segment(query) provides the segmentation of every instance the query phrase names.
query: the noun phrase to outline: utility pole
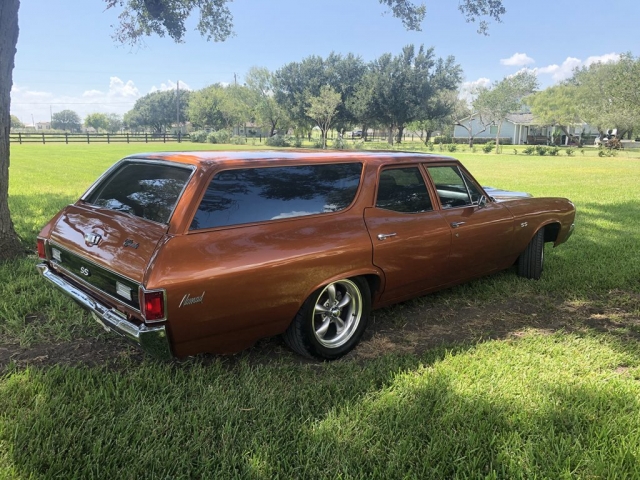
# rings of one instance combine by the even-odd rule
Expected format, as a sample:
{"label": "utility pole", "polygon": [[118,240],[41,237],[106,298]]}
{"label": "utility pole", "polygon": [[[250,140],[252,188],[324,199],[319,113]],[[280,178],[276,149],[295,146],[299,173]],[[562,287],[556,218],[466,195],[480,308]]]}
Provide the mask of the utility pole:
{"label": "utility pole", "polygon": [[177,81],[176,92],[176,105],[177,119],[177,123],[176,125],[179,131],[180,128],[180,115],[179,96],[179,80]]}
{"label": "utility pole", "polygon": [[237,86],[237,76],[235,72],[234,73],[234,85]]}

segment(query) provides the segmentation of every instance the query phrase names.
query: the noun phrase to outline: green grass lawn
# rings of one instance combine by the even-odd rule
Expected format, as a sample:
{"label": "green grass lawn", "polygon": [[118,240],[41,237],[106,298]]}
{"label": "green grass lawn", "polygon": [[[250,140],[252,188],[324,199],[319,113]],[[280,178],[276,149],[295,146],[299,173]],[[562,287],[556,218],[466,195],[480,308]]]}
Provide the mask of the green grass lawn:
{"label": "green grass lawn", "polygon": [[[459,158],[483,185],[530,192],[537,196],[565,196],[577,206],[576,230],[569,242],[556,249],[547,244],[545,271],[540,282],[526,281],[509,271],[384,311],[381,322],[401,328],[404,311],[415,307],[426,317],[449,307],[454,312],[498,310],[504,302],[549,305],[549,324],[562,319],[566,309],[590,305],[586,323],[567,328],[517,328],[508,336],[470,340],[410,353],[391,350],[368,359],[354,354],[331,364],[308,363],[274,345],[275,354],[258,358],[251,351],[229,358],[201,358],[165,364],[127,354],[100,366],[56,364],[55,358],[29,366],[9,361],[0,372],[0,479],[53,478],[435,478],[640,478],[640,187],[640,155],[630,151],[605,159],[590,151],[574,156],[540,157],[515,154],[506,147],[502,155],[462,152],[445,153]],[[62,206],[74,201],[108,167],[123,156],[145,150],[208,149],[213,145],[187,144],[176,145],[13,145],[10,174],[10,205],[17,230],[27,245],[33,245],[40,227]],[[53,343],[71,349],[80,338],[102,338],[102,332],[79,308],[37,278],[34,256],[0,265],[0,350],[19,343],[26,350]],[[502,322],[507,326],[512,319],[505,313]]]}

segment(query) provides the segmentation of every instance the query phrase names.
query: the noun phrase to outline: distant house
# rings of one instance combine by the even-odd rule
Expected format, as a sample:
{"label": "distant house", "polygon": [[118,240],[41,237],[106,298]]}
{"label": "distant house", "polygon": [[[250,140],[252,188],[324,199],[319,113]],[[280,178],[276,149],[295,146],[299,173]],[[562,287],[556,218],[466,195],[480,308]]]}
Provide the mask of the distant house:
{"label": "distant house", "polygon": [[37,122],[35,126],[36,130],[50,130],[51,128],[51,123],[49,122]]}
{"label": "distant house", "polygon": [[[528,144],[533,145],[553,143],[554,126],[540,124],[531,113],[525,112],[508,114],[502,124],[500,131],[500,140],[516,145]],[[476,114],[464,119],[459,122],[471,128],[475,139],[495,139],[498,129],[498,125],[490,125],[485,130],[478,115]],[[555,129],[555,133],[560,135],[558,143],[562,145],[568,145],[572,137],[586,136],[592,138],[598,134],[597,130],[586,124],[577,124],[566,127],[568,135]],[[453,137],[459,142],[468,139],[468,131],[459,125],[455,125]]]}

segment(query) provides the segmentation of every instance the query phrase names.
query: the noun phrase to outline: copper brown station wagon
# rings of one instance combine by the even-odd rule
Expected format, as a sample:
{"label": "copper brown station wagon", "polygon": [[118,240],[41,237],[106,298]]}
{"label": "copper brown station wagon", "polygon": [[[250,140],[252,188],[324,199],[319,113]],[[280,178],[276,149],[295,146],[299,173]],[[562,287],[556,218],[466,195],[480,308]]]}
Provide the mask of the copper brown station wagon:
{"label": "copper brown station wagon", "polygon": [[371,310],[516,266],[519,275],[537,280],[543,271],[544,243],[562,244],[570,237],[574,227],[575,207],[564,198],[532,198],[527,194],[482,188],[456,159],[422,154],[386,152],[245,151],[241,152],[195,152],[139,154],[118,161],[74,204],[63,209],[41,230],[38,240],[40,274],[90,312],[107,329],[124,336],[160,358],[183,357],[203,352],[232,353],[249,347],[260,338],[281,334],[288,345],[299,354],[320,359],[336,359],[353,349],[364,333]]}

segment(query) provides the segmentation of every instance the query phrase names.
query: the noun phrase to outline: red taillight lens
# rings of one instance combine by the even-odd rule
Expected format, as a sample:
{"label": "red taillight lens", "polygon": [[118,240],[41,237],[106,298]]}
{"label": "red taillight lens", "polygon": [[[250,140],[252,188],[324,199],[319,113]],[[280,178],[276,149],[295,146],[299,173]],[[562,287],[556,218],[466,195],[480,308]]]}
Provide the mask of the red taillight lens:
{"label": "red taillight lens", "polygon": [[158,291],[147,292],[143,291],[142,296],[141,303],[143,307],[143,313],[146,321],[157,321],[165,318],[164,305],[164,292]]}
{"label": "red taillight lens", "polygon": [[43,238],[37,238],[37,247],[38,257],[41,259],[47,259],[46,255],[45,242]]}

